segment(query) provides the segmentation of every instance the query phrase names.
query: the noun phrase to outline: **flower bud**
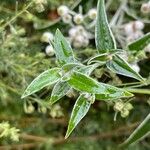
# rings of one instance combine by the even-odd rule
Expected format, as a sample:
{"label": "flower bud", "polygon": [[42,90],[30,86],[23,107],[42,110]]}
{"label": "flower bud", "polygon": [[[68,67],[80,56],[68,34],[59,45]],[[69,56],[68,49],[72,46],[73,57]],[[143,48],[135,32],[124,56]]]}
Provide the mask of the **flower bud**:
{"label": "flower bud", "polygon": [[33,105],[31,104],[28,105],[30,106],[25,106],[24,109],[25,113],[30,114],[32,114],[33,113],[35,109]]}
{"label": "flower bud", "polygon": [[120,111],[123,109],[124,105],[124,103],[120,101],[118,102],[116,102],[114,106],[114,110],[119,112]]}
{"label": "flower bud", "polygon": [[129,23],[124,26],[124,30],[126,35],[129,35],[133,33],[133,28],[131,23]]}
{"label": "flower bud", "polygon": [[150,2],[148,3],[143,3],[141,7],[141,11],[143,14],[147,14],[150,13]]}
{"label": "flower bud", "polygon": [[53,49],[52,45],[48,45],[45,49],[45,53],[49,56],[53,56],[55,53],[54,49]]}
{"label": "flower bud", "polygon": [[40,13],[44,11],[45,9],[43,4],[39,3],[40,4],[37,4],[35,8],[38,13]]}
{"label": "flower bud", "polygon": [[131,103],[126,103],[128,104],[125,104],[124,108],[130,111],[131,109],[132,111],[133,107]]}
{"label": "flower bud", "polygon": [[69,13],[69,10],[67,6],[63,5],[62,5],[58,7],[57,12],[60,16],[63,16]]}
{"label": "flower bud", "polygon": [[144,27],[144,23],[142,21],[136,20],[138,21],[133,22],[133,28],[135,28],[135,30],[142,30]]}
{"label": "flower bud", "polygon": [[64,23],[70,23],[72,20],[72,16],[68,14],[64,14],[66,15],[62,16],[62,19]]}
{"label": "flower bud", "polygon": [[38,112],[45,114],[46,114],[47,110],[47,108],[42,106],[38,107]]}
{"label": "flower bud", "polygon": [[88,17],[93,20],[96,18],[97,14],[97,10],[93,8],[94,9],[90,9],[88,13]]}
{"label": "flower bud", "polygon": [[129,110],[124,108],[125,109],[122,109],[121,113],[121,117],[126,118],[129,114]]}
{"label": "flower bud", "polygon": [[82,23],[84,19],[82,14],[78,14],[74,16],[74,22],[77,24],[81,24]]}
{"label": "flower bud", "polygon": [[77,29],[74,27],[70,29],[69,32],[69,36],[71,37],[75,37],[77,33]]}
{"label": "flower bud", "polygon": [[54,37],[52,33],[50,32],[44,32],[41,38],[41,42],[45,42],[48,43],[53,40]]}

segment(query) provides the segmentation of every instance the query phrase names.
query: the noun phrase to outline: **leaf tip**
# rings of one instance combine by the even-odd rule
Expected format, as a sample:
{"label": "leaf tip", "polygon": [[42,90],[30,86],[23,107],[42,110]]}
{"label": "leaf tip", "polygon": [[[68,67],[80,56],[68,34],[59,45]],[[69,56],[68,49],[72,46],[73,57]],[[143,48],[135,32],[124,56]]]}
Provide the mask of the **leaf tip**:
{"label": "leaf tip", "polygon": [[67,139],[69,137],[70,133],[69,134],[68,129],[64,138]]}
{"label": "leaf tip", "polygon": [[127,91],[124,92],[124,93],[126,97],[133,97],[135,95]]}
{"label": "leaf tip", "polygon": [[26,91],[22,94],[21,99],[23,99],[28,96],[26,93]]}

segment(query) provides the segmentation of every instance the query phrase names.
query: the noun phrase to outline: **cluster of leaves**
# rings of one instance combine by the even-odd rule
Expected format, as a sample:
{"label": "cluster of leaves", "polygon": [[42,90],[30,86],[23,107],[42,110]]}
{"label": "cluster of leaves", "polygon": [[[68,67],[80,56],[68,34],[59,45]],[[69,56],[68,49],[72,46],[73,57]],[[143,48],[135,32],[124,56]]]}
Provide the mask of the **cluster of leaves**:
{"label": "cluster of leaves", "polygon": [[[87,113],[91,105],[95,100],[99,100],[112,101],[122,98],[128,98],[134,95],[126,89],[120,88],[94,80],[90,75],[98,67],[106,67],[113,72],[129,77],[139,80],[141,83],[146,81],[138,73],[134,71],[126,61],[121,58],[119,54],[124,52],[123,50],[117,49],[116,43],[110,28],[108,24],[107,18],[105,10],[104,0],[99,0],[97,8],[98,8],[97,13],[98,14],[97,19],[95,37],[96,45],[98,53],[95,57],[90,58],[87,65],[83,64],[77,60],[74,56],[73,51],[71,47],[60,31],[57,29],[54,40],[52,44],[55,50],[56,58],[58,63],[58,67],[47,70],[41,74],[35,79],[32,82],[27,88],[22,96],[24,98],[38,91],[47,86],[54,85],[49,102],[50,106],[59,100],[69,92],[73,89],[79,92],[79,96],[74,106],[70,119],[67,131],[65,138],[67,138],[80,121]],[[141,39],[133,43],[128,46],[130,50],[135,50],[139,48],[138,43],[140,46],[140,48],[143,48],[149,39],[149,34]],[[145,120],[144,126],[138,128],[142,128],[146,126],[145,134],[149,129],[149,116],[146,122]],[[137,137],[133,139],[134,136],[128,140],[134,142]],[[140,137],[138,134],[133,135]]]}

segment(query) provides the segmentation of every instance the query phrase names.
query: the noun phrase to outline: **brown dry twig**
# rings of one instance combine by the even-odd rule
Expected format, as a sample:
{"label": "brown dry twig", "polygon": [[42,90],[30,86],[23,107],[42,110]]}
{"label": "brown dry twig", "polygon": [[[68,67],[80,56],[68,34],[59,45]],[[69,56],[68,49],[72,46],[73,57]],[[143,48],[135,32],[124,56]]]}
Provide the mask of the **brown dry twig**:
{"label": "brown dry twig", "polygon": [[38,136],[26,134],[21,134],[20,138],[27,141],[33,141],[33,143],[27,144],[10,145],[6,146],[0,146],[0,150],[13,149],[24,148],[22,149],[32,148],[38,146],[38,145],[43,143],[47,143],[55,145],[62,144],[66,142],[75,142],[89,140],[95,140],[106,139],[115,137],[119,137],[125,135],[127,135],[131,133],[131,129],[132,130],[140,123],[138,122],[132,124],[127,126],[123,126],[119,128],[112,131],[102,133],[95,135],[80,137],[70,137],[69,139],[65,140],[64,137],[58,138],[51,138]]}

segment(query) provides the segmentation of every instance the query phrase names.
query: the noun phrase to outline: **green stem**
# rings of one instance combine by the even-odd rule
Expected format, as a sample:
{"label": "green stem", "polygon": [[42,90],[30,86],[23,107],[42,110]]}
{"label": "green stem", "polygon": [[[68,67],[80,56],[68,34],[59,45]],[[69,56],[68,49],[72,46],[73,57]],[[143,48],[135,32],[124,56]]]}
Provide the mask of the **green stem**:
{"label": "green stem", "polygon": [[132,93],[145,94],[146,94],[150,95],[150,89],[137,89],[127,88],[123,88],[126,90]]}

